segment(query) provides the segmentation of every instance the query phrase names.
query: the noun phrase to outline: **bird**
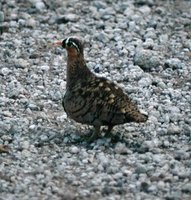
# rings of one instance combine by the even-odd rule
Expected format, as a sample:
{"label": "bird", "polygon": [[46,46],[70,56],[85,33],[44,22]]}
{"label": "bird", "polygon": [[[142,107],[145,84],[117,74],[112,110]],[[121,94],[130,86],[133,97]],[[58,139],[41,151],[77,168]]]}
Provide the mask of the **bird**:
{"label": "bird", "polygon": [[100,137],[101,131],[101,126],[107,126],[106,136],[111,135],[111,132],[114,126],[127,123],[135,122],[137,123],[146,122],[149,115],[141,113],[136,104],[130,99],[128,95],[119,85],[112,81],[104,77],[101,77],[92,72],[87,66],[84,56],[84,44],[83,40],[77,37],[73,36],[74,37],[68,37],[60,41],[55,42],[56,45],[66,49],[67,53],[67,62],[66,85],[66,91],[64,96],[62,100],[62,104],[67,116],[79,123],[93,126],[95,130],[94,130],[93,134],[89,137],[89,141],[95,140],[96,138]]}

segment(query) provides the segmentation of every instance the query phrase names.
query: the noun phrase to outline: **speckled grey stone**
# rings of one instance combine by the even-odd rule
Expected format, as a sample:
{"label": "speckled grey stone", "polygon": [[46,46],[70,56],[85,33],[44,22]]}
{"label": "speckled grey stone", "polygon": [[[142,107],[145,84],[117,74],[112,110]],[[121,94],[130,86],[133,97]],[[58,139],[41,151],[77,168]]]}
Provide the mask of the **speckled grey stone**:
{"label": "speckled grey stone", "polygon": [[134,58],[134,62],[135,64],[140,66],[142,69],[147,70],[151,70],[153,68],[158,68],[160,65],[161,61],[159,55],[158,56],[157,52],[150,50],[137,50]]}
{"label": "speckled grey stone", "polygon": [[173,69],[180,69],[185,65],[177,58],[173,58],[166,60],[164,64],[164,65],[166,68],[169,67]]}
{"label": "speckled grey stone", "polygon": [[183,192],[191,194],[191,183],[186,183],[182,188],[182,190]]}

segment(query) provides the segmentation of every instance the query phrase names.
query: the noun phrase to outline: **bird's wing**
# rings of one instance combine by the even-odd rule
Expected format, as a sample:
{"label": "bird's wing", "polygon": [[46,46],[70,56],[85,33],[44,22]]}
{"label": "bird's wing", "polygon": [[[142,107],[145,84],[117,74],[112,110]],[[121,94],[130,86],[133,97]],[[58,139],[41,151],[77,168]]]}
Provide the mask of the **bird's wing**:
{"label": "bird's wing", "polygon": [[118,86],[114,83],[104,78],[96,78],[89,81],[81,82],[74,87],[72,91],[73,101],[72,99],[73,105],[71,102],[71,107],[73,115],[72,117],[78,121],[93,123],[93,121],[99,121],[100,123],[105,125],[110,124],[119,124],[127,122],[134,121],[134,113],[139,112],[136,105],[132,102],[125,92]]}

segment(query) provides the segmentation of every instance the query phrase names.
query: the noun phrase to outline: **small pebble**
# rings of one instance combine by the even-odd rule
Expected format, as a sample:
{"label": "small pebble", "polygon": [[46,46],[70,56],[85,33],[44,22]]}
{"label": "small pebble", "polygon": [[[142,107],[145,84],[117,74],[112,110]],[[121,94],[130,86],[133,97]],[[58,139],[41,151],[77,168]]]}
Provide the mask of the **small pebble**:
{"label": "small pebble", "polygon": [[180,128],[177,126],[172,124],[170,125],[169,126],[167,132],[169,134],[180,134],[181,132]]}
{"label": "small pebble", "polygon": [[118,142],[115,147],[115,152],[119,154],[127,154],[128,152],[128,150],[125,144],[123,143]]}
{"label": "small pebble", "polygon": [[74,154],[80,153],[78,152],[80,151],[78,147],[74,146],[70,147],[70,152]]}
{"label": "small pebble", "polygon": [[140,66],[142,69],[146,70],[150,70],[152,68],[158,68],[160,65],[160,61],[161,63],[159,55],[157,55],[157,53],[151,50],[137,50],[137,51],[134,58],[134,62],[135,64]]}
{"label": "small pebble", "polygon": [[0,23],[4,22],[4,12],[0,11]]}
{"label": "small pebble", "polygon": [[183,68],[183,65],[184,67],[183,63],[177,58],[173,58],[166,60],[164,64],[165,68],[169,68],[167,67],[174,69],[172,70],[179,69]]}
{"label": "small pebble", "polygon": [[38,10],[42,12],[43,11],[44,11],[46,7],[44,3],[41,1],[37,1],[35,5],[35,6]]}
{"label": "small pebble", "polygon": [[183,185],[182,190],[184,193],[188,193],[191,194],[191,183],[187,183]]}

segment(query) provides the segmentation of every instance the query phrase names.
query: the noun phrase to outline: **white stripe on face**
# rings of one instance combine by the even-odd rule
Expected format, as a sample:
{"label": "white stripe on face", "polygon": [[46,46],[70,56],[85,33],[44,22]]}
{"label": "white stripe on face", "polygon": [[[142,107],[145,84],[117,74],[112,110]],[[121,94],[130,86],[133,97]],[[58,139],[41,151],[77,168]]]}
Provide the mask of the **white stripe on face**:
{"label": "white stripe on face", "polygon": [[67,47],[70,42],[75,48],[76,48],[79,53],[80,51],[80,50],[78,46],[75,42],[71,41],[73,39],[70,37],[68,37],[65,42],[65,44]]}
{"label": "white stripe on face", "polygon": [[68,37],[65,42],[66,47],[70,39],[70,37]]}
{"label": "white stripe on face", "polygon": [[80,52],[78,45],[75,44],[77,43],[71,42],[72,43],[75,48],[76,46],[77,51]]}

